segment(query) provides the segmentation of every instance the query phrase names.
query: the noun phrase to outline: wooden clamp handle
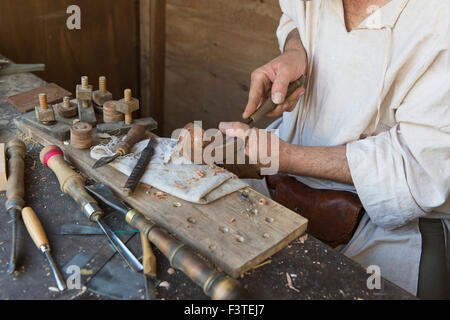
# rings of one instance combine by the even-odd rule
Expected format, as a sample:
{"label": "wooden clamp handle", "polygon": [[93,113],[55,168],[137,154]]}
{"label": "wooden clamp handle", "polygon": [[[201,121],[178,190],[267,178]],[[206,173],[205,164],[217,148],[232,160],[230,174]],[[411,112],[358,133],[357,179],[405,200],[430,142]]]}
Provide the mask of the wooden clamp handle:
{"label": "wooden clamp handle", "polygon": [[123,156],[129,153],[132,147],[137,143],[145,138],[146,130],[144,126],[140,125],[137,125],[132,128],[131,128],[126,137],[124,141],[119,142],[116,148],[116,152],[120,153]]}
{"label": "wooden clamp handle", "polygon": [[24,207],[25,203],[23,199],[24,197],[24,161],[26,153],[26,147],[23,141],[15,139],[7,143],[6,150],[8,158],[8,169],[7,192],[7,199],[6,206],[7,210],[14,208],[20,210]]}
{"label": "wooden clamp handle", "polygon": [[142,247],[143,255],[143,270],[144,274],[152,276],[156,278],[157,274],[156,263],[156,258],[154,254],[150,243],[145,234],[141,232],[140,235]]}
{"label": "wooden clamp handle", "polygon": [[39,219],[33,209],[29,207],[27,207],[22,210],[22,217],[25,225],[33,241],[39,250],[43,246],[48,246],[49,242],[44,229]]}
{"label": "wooden clamp handle", "polygon": [[[261,120],[265,115],[274,110],[277,106],[275,103],[273,103],[272,99],[268,99],[265,103],[258,108],[253,115],[249,116],[253,120],[253,124]],[[299,79],[295,81],[290,84],[287,91],[286,98],[287,100],[298,88],[306,86],[305,85],[306,79],[305,75]]]}

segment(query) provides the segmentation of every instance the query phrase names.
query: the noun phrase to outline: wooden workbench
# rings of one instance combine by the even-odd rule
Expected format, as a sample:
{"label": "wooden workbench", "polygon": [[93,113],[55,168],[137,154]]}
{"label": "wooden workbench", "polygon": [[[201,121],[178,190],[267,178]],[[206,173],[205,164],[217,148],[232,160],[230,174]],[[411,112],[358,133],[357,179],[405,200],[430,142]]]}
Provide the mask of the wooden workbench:
{"label": "wooden workbench", "polygon": [[[283,300],[308,299],[408,299],[413,297],[388,281],[382,279],[382,288],[378,290],[368,290],[366,283],[368,276],[364,268],[309,235],[307,239],[297,240],[267,260],[267,264],[248,272],[240,280],[254,299],[279,299]],[[95,236],[88,237],[64,236],[59,235],[60,224],[78,222],[86,225],[86,220],[74,202],[60,191],[57,181],[39,161],[38,156],[42,146],[31,141],[27,141],[28,154],[26,161],[25,185],[27,190],[25,201],[35,209],[47,231],[57,263],[62,266],[69,262],[76,254],[104,245],[104,238]],[[48,289],[55,286],[54,281],[46,262],[34,245],[22,226],[19,241],[19,258],[18,262],[20,273],[16,276],[9,276],[6,272],[8,263],[10,246],[10,229],[9,218],[3,205],[0,205],[0,288],[0,299],[104,299],[88,291],[82,294],[79,290],[71,290],[63,294],[53,292]],[[14,107],[6,102],[6,97],[15,93],[43,85],[43,80],[29,74],[0,77],[0,141],[7,141],[18,133],[12,121],[18,114]],[[170,283],[169,289],[159,289],[159,298],[172,300],[181,299],[206,299],[200,288],[194,285],[185,275],[178,271],[172,275],[167,274],[168,262],[156,249],[160,279]],[[296,291],[287,286],[286,273],[291,275]],[[139,253],[139,242],[134,239],[130,244],[131,249]],[[4,191],[0,195],[0,203],[4,203],[6,199]]]}

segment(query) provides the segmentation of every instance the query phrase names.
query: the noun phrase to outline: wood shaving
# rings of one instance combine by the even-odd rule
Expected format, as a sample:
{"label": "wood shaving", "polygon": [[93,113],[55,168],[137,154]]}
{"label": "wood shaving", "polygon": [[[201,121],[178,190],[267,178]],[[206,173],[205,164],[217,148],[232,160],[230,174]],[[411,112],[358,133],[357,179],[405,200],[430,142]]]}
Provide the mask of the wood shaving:
{"label": "wood shaving", "polygon": [[216,171],[213,171],[212,174],[212,176],[216,176],[217,172],[216,174]]}
{"label": "wood shaving", "polygon": [[214,170],[216,167],[214,165],[210,165],[209,168],[209,169]]}
{"label": "wood shaving", "polygon": [[230,220],[230,223],[234,223],[236,220],[237,219],[233,218]]}
{"label": "wood shaving", "polygon": [[287,283],[289,288],[297,292],[300,292],[300,290],[294,287],[293,282],[290,275],[287,273],[286,272]]}
{"label": "wood shaving", "polygon": [[178,183],[175,182],[174,185],[176,188],[183,189],[187,189],[187,187]]}
{"label": "wood shaving", "polygon": [[34,161],[33,163],[33,167],[32,165],[31,170],[35,170],[37,165],[37,161]]}
{"label": "wood shaving", "polygon": [[168,274],[171,275],[175,274],[176,270],[175,272],[175,269],[171,268],[170,267],[167,271]]}
{"label": "wood shaving", "polygon": [[253,270],[254,268],[254,270],[259,268],[263,266],[271,263],[272,261],[273,260],[268,260],[252,268]]}
{"label": "wood shaving", "polygon": [[206,174],[205,173],[203,170],[195,170],[195,171],[198,175],[200,178],[204,178]]}
{"label": "wood shaving", "polygon": [[305,242],[308,238],[308,234],[307,234],[303,235],[303,236],[299,238],[299,242],[302,244],[306,243]]}
{"label": "wood shaving", "polygon": [[258,201],[259,205],[264,206],[267,204],[267,203],[266,199],[265,199],[262,198]]}
{"label": "wood shaving", "polygon": [[177,207],[181,207],[181,203],[177,202],[175,202],[174,201],[173,206],[179,208]]}
{"label": "wood shaving", "polygon": [[160,192],[160,191],[153,194],[157,197],[155,198],[161,199],[165,199],[167,197],[166,193],[162,192]]}
{"label": "wood shaving", "polygon": [[192,182],[196,182],[200,180],[199,179],[194,177],[190,180],[192,180]]}
{"label": "wood shaving", "polygon": [[216,172],[219,173],[224,173],[225,171],[225,169],[224,168],[220,168],[220,167],[216,169]]}
{"label": "wood shaving", "polygon": [[59,292],[59,289],[55,287],[49,287],[48,290],[52,292]]}
{"label": "wood shaving", "polygon": [[168,289],[170,286],[170,284],[166,281],[164,281],[160,283],[158,287],[160,287]]}

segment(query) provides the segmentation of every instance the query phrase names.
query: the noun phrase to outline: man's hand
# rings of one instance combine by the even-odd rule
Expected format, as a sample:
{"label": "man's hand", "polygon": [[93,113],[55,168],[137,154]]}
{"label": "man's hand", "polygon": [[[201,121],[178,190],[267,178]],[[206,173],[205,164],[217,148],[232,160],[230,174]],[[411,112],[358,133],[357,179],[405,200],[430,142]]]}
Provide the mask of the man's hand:
{"label": "man's hand", "polygon": [[246,119],[249,117],[271,96],[273,102],[279,106],[267,115],[269,117],[280,117],[284,111],[292,111],[296,105],[299,99],[305,92],[304,88],[297,89],[290,97],[286,97],[288,87],[290,83],[298,79],[305,74],[308,62],[306,53],[297,30],[293,30],[289,35],[286,44],[284,53],[267,64],[255,70],[251,76],[251,83],[250,87],[249,100],[242,118]]}

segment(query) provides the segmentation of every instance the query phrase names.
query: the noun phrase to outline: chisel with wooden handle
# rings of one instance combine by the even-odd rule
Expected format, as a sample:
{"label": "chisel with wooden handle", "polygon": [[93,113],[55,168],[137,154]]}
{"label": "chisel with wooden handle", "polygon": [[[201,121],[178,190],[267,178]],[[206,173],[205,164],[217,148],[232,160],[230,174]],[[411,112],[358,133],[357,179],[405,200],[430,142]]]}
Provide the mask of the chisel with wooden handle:
{"label": "chisel with wooden handle", "polygon": [[[263,118],[267,114],[275,109],[278,105],[273,102],[272,99],[267,99],[267,101],[260,106],[244,123],[248,124],[248,125],[252,126]],[[293,93],[298,89],[306,86],[307,76],[306,74],[297,80],[291,83],[288,88],[286,96],[288,100]]]}
{"label": "chisel with wooden handle", "polygon": [[33,241],[39,250],[44,254],[48,261],[50,267],[53,273],[59,290],[64,291],[67,287],[63,277],[51,254],[49,242],[44,229],[39,219],[33,209],[29,207],[27,207],[22,210],[22,218],[26,227]]}
{"label": "chisel with wooden handle", "polygon": [[97,198],[112,208],[124,214],[125,218],[128,224],[137,229],[168,258],[172,267],[181,271],[202,288],[204,293],[215,300],[232,300],[248,298],[246,290],[235,280],[216,270],[210,266],[187,246],[176,239],[165,230],[147,219],[142,213],[130,208],[117,198],[111,190],[104,183],[85,187],[86,189]]}
{"label": "chisel with wooden handle", "polygon": [[8,270],[8,274],[14,273],[16,266],[16,258],[17,236],[18,221],[20,217],[21,211],[25,204],[24,199],[24,161],[26,154],[26,147],[23,141],[16,139],[14,139],[7,144],[6,148],[6,152],[8,159],[8,172],[7,189],[6,196],[7,194],[6,208],[12,220],[12,239],[10,260]]}
{"label": "chisel with wooden handle", "polygon": [[123,243],[110,229],[104,222],[102,218],[104,213],[97,203],[87,192],[84,185],[85,181],[83,177],[70,168],[64,159],[62,150],[58,147],[53,145],[49,145],[42,150],[40,154],[40,159],[43,164],[51,169],[56,175],[60,184],[62,192],[69,195],[77,202],[88,219],[93,222],[96,222],[108,239],[114,248],[131,268],[136,272],[139,272],[144,268],[139,261]]}
{"label": "chisel with wooden handle", "polygon": [[119,142],[115,149],[115,153],[111,156],[102,157],[94,164],[93,168],[96,169],[104,166],[110,163],[119,157],[130,153],[131,149],[135,144],[139,142],[145,138],[146,130],[145,126],[139,125],[132,127],[126,136],[124,141]]}

